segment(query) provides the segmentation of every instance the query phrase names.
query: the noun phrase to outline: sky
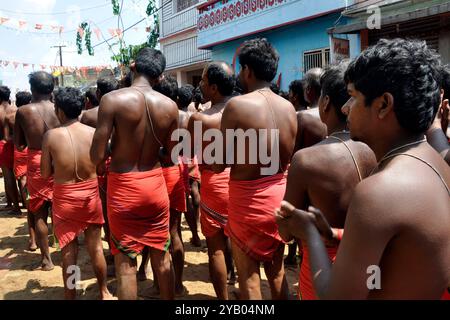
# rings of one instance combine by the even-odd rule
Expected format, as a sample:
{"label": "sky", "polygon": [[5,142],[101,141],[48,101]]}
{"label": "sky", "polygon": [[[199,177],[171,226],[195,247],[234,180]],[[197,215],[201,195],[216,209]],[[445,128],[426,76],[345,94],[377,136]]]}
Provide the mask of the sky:
{"label": "sky", "polygon": [[[14,92],[18,90],[29,90],[28,79],[28,74],[33,71],[31,65],[35,63],[35,71],[41,70],[40,65],[59,65],[59,58],[58,49],[50,47],[60,45],[67,45],[63,50],[63,65],[73,67],[107,65],[116,66],[110,59],[112,54],[106,43],[95,48],[95,56],[89,56],[83,42],[84,51],[82,55],[77,55],[76,36],[78,25],[84,21],[91,21],[91,31],[98,27],[106,39],[111,37],[108,29],[117,29],[118,23],[117,16],[113,15],[111,0],[94,0],[90,1],[72,0],[0,0],[0,17],[11,19],[0,26],[0,60],[15,61],[22,63],[29,63],[31,67],[25,68],[20,64],[16,69],[11,63],[8,67],[0,66],[0,80]],[[147,0],[123,0],[124,4],[122,15],[125,28],[134,24],[146,16]],[[145,28],[152,25],[151,19],[142,22],[133,29],[125,33],[124,38],[126,44],[139,44],[145,42],[147,35]],[[64,27],[64,31],[61,35],[57,32],[46,26],[41,30],[35,30],[35,24],[54,25],[60,25]],[[92,32],[91,42],[93,46],[103,41],[98,39],[94,32]],[[18,24],[18,20],[27,21],[27,25],[20,31]],[[118,42],[116,38],[109,43]],[[114,46],[115,51],[118,52],[118,46]]]}

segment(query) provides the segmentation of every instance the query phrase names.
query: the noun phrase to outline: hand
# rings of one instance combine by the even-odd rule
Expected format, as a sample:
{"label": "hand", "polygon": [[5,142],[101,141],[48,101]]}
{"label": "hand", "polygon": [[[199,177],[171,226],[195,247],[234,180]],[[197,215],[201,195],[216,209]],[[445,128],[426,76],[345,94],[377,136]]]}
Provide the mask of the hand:
{"label": "hand", "polygon": [[301,240],[307,240],[307,235],[311,228],[316,228],[315,223],[315,217],[313,213],[312,213],[297,209],[291,204],[285,201],[282,201],[280,209],[276,210],[276,219],[279,226],[281,225],[283,231],[287,232],[291,236]]}

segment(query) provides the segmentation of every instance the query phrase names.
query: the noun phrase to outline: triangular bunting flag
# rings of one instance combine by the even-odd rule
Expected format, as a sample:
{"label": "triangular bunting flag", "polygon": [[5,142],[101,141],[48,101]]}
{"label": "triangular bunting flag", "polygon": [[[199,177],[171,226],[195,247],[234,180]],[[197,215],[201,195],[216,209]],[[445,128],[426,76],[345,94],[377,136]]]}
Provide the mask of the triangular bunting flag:
{"label": "triangular bunting flag", "polygon": [[98,40],[101,40],[101,30],[97,28],[93,30],[95,31],[94,32]]}
{"label": "triangular bunting flag", "polygon": [[1,25],[10,20],[9,18],[0,17],[0,25]]}
{"label": "triangular bunting flag", "polygon": [[42,30],[43,26],[42,24],[36,24],[35,27],[36,30]]}

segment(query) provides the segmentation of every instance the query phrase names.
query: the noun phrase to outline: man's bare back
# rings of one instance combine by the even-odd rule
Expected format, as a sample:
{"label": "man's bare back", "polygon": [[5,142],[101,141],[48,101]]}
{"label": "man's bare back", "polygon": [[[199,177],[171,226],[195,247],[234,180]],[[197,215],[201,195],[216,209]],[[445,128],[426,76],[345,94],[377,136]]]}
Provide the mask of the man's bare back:
{"label": "man's bare back", "polygon": [[[224,134],[224,129],[242,129],[245,131],[249,129],[269,129],[266,139],[270,141],[270,129],[279,129],[279,152],[280,158],[274,160],[280,163],[274,165],[280,168],[278,172],[286,169],[291,159],[295,141],[295,137],[297,130],[297,123],[295,110],[290,102],[273,93],[269,90],[264,89],[255,91],[245,95],[232,98],[226,105],[222,119],[222,130]],[[249,164],[248,148],[248,143],[246,143],[246,164],[236,164],[236,158],[231,170],[231,180],[253,180],[261,178],[261,164]],[[273,154],[268,141],[268,153]],[[227,143],[234,143],[234,141],[229,141]],[[258,136],[258,146],[260,138]],[[237,154],[235,149],[235,155]]]}
{"label": "man's bare back", "polygon": [[0,106],[0,138],[3,139],[7,139],[7,137],[5,136],[7,132],[8,122],[9,117],[16,112],[17,108],[13,106],[7,102],[3,102]]}
{"label": "man's bare back", "polygon": [[94,108],[84,111],[82,114],[80,122],[83,124],[84,124],[93,128],[97,128],[98,118],[99,107],[94,107]]}
{"label": "man's bare back", "polygon": [[[72,183],[79,182],[79,178],[87,180],[96,178],[96,166],[91,162],[89,154],[95,129],[77,122],[68,126],[64,126],[48,131],[44,137],[43,145],[47,147],[53,164],[54,172],[54,179],[57,184]],[[42,162],[45,161],[44,156]]]}
{"label": "man's bare back", "polygon": [[60,124],[54,112],[54,105],[49,101],[45,100],[40,102],[30,104],[22,107],[17,111],[15,123],[14,138],[16,146],[23,148],[27,146],[31,149],[36,150],[41,150],[43,137],[48,130],[58,127]]}
{"label": "man's bare back", "polygon": [[[294,156],[289,171],[287,191],[284,199],[292,204],[297,208],[306,209],[312,205],[322,211],[330,225],[335,228],[344,228],[346,213],[355,187],[360,181],[357,168],[347,147],[341,142],[331,137],[312,147],[300,150]],[[350,140],[346,134],[335,135],[344,141],[352,151],[361,174],[362,180],[368,176],[376,165],[376,159],[372,150],[365,144]]]}
{"label": "man's bare back", "polygon": [[[176,142],[171,142],[171,133],[178,128],[178,110],[176,104],[168,98],[149,88],[140,87],[136,88],[132,87],[118,90],[105,95],[102,99],[99,111],[99,121],[94,139],[94,152],[102,161],[107,147],[107,142],[114,127],[115,134],[112,139],[112,155],[111,172],[122,173],[136,171],[147,171],[159,166],[158,156],[161,147],[176,144]],[[147,101],[151,124],[147,113],[143,93]],[[97,144],[100,138],[103,145]],[[170,155],[170,147],[168,151]]]}
{"label": "man's bare back", "polygon": [[319,110],[320,109],[316,108],[306,110],[297,112],[298,127],[294,152],[299,150],[303,148],[309,147],[314,145],[326,138],[327,132],[327,127],[320,119]]}

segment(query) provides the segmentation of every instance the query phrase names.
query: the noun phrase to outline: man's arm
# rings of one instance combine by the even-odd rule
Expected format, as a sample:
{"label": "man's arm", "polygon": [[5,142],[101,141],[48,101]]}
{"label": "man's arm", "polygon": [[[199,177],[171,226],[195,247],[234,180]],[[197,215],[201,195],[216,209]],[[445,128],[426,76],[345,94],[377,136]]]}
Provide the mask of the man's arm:
{"label": "man's arm", "polygon": [[93,138],[93,142],[91,147],[90,154],[91,161],[97,166],[101,163],[107,158],[108,154],[108,143],[112,133],[113,129],[114,115],[115,111],[113,99],[115,99],[109,95],[105,95],[102,99],[100,104],[98,118],[98,124]]}
{"label": "man's arm", "polygon": [[[201,118],[200,113],[195,113],[191,115],[191,116],[188,123],[188,127],[187,130],[189,131],[191,139],[190,143],[191,149],[191,156],[193,157],[196,153],[197,152],[202,152],[202,145],[196,145],[195,128],[195,122],[197,121],[201,121]],[[203,137],[203,133],[202,131],[202,135]],[[199,140],[202,141],[202,140],[203,139]]]}
{"label": "man's arm", "polygon": [[12,141],[12,137],[10,133],[10,116],[6,116],[5,119],[5,124],[3,130],[3,135],[5,140],[9,142]]}
{"label": "man's arm", "polygon": [[24,120],[23,117],[22,110],[19,109],[16,114],[15,118],[14,133],[14,143],[16,147],[19,151],[23,151],[27,146],[27,144],[24,131],[22,128],[22,124]]}
{"label": "man's arm", "polygon": [[226,151],[234,152],[234,140],[228,138],[226,133],[228,129],[236,130],[236,126],[238,117],[237,106],[235,102],[236,98],[231,98],[227,103],[224,109],[221,121],[221,131],[223,139],[223,150],[222,154],[223,156],[222,163],[215,163],[211,165],[212,171],[216,173],[220,173],[224,171],[224,170],[231,165],[227,165],[227,160],[230,155]]}
{"label": "man's arm", "polygon": [[161,158],[162,163],[174,163],[174,164],[178,162],[178,158],[179,152],[177,152],[177,155],[172,158],[172,152],[180,142],[180,131],[176,132],[179,128],[179,115],[178,108],[175,103],[171,101],[170,112],[169,116],[172,120],[167,136],[165,140],[166,141],[162,141],[164,147],[167,152],[162,160]]}
{"label": "man's arm", "polygon": [[51,138],[51,130],[44,135],[43,140],[42,146],[41,167],[41,174],[42,178],[46,179],[52,176],[53,173],[52,162],[50,142]]}

